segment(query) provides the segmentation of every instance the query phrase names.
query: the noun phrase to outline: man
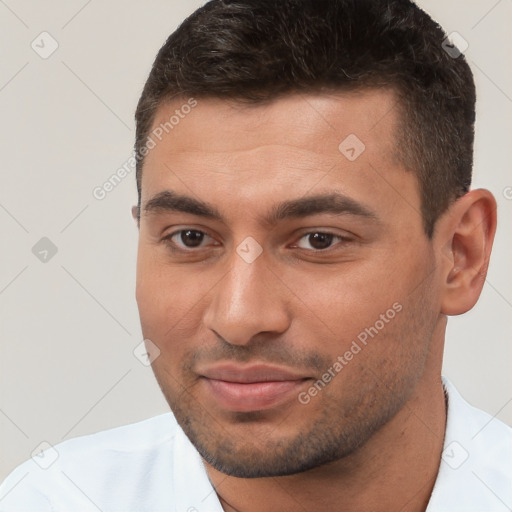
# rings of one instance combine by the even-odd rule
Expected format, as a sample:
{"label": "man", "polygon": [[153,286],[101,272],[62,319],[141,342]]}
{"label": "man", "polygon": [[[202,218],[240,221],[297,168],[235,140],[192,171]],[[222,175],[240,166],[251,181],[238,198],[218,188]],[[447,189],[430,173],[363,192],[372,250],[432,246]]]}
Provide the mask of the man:
{"label": "man", "polygon": [[213,0],[194,13],[172,34],[159,52],[138,105],[136,146],[139,201],[133,212],[140,230],[136,291],[143,333],[156,377],[173,413],[58,445],[59,459],[48,471],[30,472],[26,463],[13,472],[2,487],[1,510],[204,511],[500,511],[512,508],[512,429],[466,403],[441,373],[446,316],[462,314],[474,306],[484,283],[496,225],[496,203],[489,190],[470,190],[475,96],[472,74],[463,56],[444,51],[445,34],[425,13],[407,0],[372,1],[328,0]]}

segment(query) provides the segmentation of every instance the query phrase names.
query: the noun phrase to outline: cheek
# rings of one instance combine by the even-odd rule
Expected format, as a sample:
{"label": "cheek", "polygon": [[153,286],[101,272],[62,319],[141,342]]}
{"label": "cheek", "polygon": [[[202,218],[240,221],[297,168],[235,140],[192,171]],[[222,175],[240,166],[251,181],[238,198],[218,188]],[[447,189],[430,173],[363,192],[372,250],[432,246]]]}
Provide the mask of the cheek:
{"label": "cheek", "polygon": [[[392,305],[403,300],[405,286],[398,281],[404,276],[388,268],[383,270],[382,265],[368,261],[363,264],[359,262],[353,264],[341,265],[336,268],[317,270],[314,274],[310,271],[298,272],[287,272],[283,279],[296,299],[291,302],[295,304],[294,321],[302,325],[301,330],[308,329],[312,333],[316,333],[313,339],[320,340],[324,350],[329,350],[328,346],[338,350],[357,337],[359,333],[379,322],[378,328],[384,320],[387,323],[395,318],[396,312]],[[383,320],[379,320],[381,314],[385,315],[390,310]]]}
{"label": "cheek", "polygon": [[204,307],[208,292],[216,284],[214,279],[209,280],[204,272],[199,269],[191,271],[178,266],[171,265],[160,256],[155,256],[149,252],[139,251],[137,270],[137,276],[136,297],[142,329],[144,336],[156,342],[163,350],[167,344],[173,344],[173,351],[181,340],[185,341],[195,334],[201,320],[202,311]]}
{"label": "cheek", "polygon": [[387,253],[388,263],[383,264],[386,259],[384,253],[361,264],[341,266],[329,273],[317,273],[314,279],[306,275],[289,276],[287,282],[301,300],[302,312],[293,314],[298,326],[298,339],[302,341],[306,338],[315,341],[315,349],[320,351],[334,362],[342,356],[343,373],[355,375],[368,368],[375,372],[393,373],[400,364],[408,364],[410,358],[420,360],[435,322],[435,305],[432,301],[432,275],[429,262],[423,256],[420,260],[415,250],[415,260],[411,255],[401,261],[390,260],[391,254]]}
{"label": "cheek", "polygon": [[160,355],[152,363],[152,368],[156,378],[164,394],[168,400],[174,399],[184,384],[179,366],[186,356],[190,331],[184,328],[187,322],[190,324],[194,310],[192,306],[195,297],[190,296],[187,292],[188,288],[182,284],[182,279],[177,278],[180,272],[167,270],[163,271],[160,266],[143,262],[138,268],[136,295],[143,337],[152,341],[160,351]]}
{"label": "cheek", "polygon": [[187,289],[178,277],[179,273],[167,268],[150,254],[145,254],[143,250],[139,250],[137,269],[136,297],[143,331],[145,336],[150,333],[154,336],[161,331],[170,329],[184,313],[183,308],[179,306],[184,304],[184,299]]}
{"label": "cheek", "polygon": [[435,321],[428,311],[414,299],[406,304],[393,303],[390,308],[370,314],[367,319],[354,322],[347,315],[347,322],[339,321],[340,338],[328,348],[332,363],[331,368],[325,371],[335,375],[322,393],[322,398],[317,402],[316,407],[323,408],[326,403],[340,408],[344,415],[350,411],[361,411],[367,409],[378,408],[391,401],[392,395],[402,396],[414,388],[415,384],[422,374],[428,352],[429,342]]}

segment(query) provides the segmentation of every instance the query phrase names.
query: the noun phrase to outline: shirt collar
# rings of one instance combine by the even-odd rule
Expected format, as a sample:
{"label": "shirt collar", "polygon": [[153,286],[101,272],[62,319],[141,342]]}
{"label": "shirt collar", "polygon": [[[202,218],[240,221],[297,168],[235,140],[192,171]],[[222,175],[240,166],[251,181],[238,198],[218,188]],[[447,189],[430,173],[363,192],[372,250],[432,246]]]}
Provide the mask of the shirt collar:
{"label": "shirt collar", "polygon": [[505,425],[483,411],[475,408],[466,402],[451,383],[443,376],[443,387],[448,398],[447,420],[441,460],[437,477],[426,512],[482,511],[487,510],[495,512],[509,511],[512,504],[510,479],[512,475],[512,464],[503,462],[511,458],[510,433]]}
{"label": "shirt collar", "polygon": [[173,488],[175,493],[174,501],[175,505],[175,512],[224,512],[215,490],[210,482],[203,462],[198,452],[180,427],[178,427],[175,439],[173,476],[174,480]]}

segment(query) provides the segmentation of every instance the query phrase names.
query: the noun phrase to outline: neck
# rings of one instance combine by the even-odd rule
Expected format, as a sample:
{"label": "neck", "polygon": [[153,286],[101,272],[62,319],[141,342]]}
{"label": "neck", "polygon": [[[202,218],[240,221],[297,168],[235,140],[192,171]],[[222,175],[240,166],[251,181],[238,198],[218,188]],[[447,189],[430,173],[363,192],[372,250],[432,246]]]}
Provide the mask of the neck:
{"label": "neck", "polygon": [[333,463],[299,474],[281,477],[245,479],[227,476],[205,462],[209,477],[226,512],[266,512],[270,510],[290,512],[302,509],[310,512],[371,510],[375,512],[387,512],[391,510],[406,510],[410,512],[425,512],[437,476],[443,445],[446,422],[446,404],[439,371],[440,365],[430,362],[411,396],[402,409],[368,441],[354,453]]}

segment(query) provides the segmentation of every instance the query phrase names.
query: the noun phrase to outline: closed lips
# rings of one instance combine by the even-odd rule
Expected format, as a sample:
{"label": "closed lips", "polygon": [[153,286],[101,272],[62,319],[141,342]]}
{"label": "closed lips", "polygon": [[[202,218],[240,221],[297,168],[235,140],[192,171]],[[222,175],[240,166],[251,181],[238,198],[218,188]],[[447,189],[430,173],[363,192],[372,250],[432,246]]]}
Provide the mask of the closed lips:
{"label": "closed lips", "polygon": [[289,401],[297,394],[299,388],[309,378],[285,369],[263,365],[241,367],[233,365],[221,365],[204,370],[200,374],[206,384],[205,391],[222,410],[242,412],[257,411],[270,409]]}

